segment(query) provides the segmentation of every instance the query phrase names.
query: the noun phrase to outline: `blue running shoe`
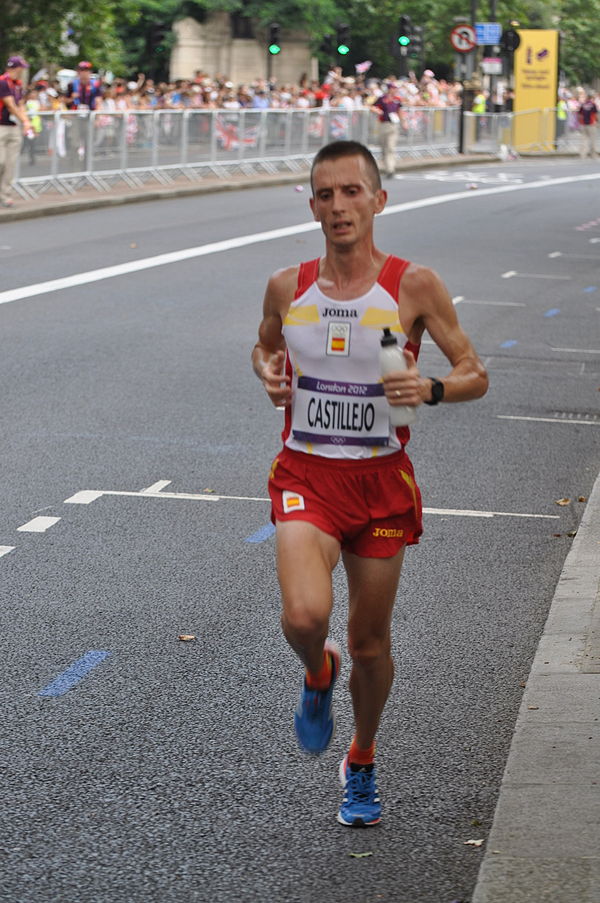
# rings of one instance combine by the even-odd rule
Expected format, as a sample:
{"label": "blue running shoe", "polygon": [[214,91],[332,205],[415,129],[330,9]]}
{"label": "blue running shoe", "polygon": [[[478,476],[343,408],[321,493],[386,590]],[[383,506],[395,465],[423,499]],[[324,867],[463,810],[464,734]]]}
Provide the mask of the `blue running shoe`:
{"label": "blue running shoe", "polygon": [[324,650],[331,655],[332,663],[332,678],[329,688],[325,690],[314,690],[308,687],[305,679],[299,703],[294,715],[294,726],[300,747],[307,753],[313,755],[318,755],[326,750],[332,738],[334,732],[335,720],[332,709],[332,699],[334,687],[340,670],[341,656],[339,648],[334,642],[326,641]]}
{"label": "blue running shoe", "polygon": [[363,766],[354,771],[348,763],[347,755],[341,762],[339,772],[340,780],[344,789],[344,797],[337,818],[338,822],[344,825],[352,827],[367,827],[379,823],[381,819],[381,808],[374,766]]}

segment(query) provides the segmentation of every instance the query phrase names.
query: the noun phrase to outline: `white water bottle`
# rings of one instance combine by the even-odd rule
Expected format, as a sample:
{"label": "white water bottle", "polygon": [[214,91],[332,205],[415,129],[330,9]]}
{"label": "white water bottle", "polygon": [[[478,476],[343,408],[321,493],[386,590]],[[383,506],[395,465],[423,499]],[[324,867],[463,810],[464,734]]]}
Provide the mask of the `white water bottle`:
{"label": "white water bottle", "polygon": [[[384,327],[382,339],[381,337],[380,366],[382,375],[407,369],[406,363],[402,349],[398,345],[397,340],[388,327]],[[404,426],[413,423],[416,419],[416,408],[412,406],[402,405],[395,406],[389,405],[390,425],[395,426]]]}

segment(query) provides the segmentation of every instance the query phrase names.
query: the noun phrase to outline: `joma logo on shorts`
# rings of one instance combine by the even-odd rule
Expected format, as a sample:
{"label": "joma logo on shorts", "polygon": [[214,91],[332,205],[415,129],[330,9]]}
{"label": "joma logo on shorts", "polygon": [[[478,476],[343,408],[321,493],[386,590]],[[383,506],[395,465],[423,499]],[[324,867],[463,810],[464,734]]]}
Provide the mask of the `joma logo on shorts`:
{"label": "joma logo on shorts", "polygon": [[372,534],[373,537],[390,538],[399,538],[403,537],[404,533],[404,529],[397,529],[375,528]]}

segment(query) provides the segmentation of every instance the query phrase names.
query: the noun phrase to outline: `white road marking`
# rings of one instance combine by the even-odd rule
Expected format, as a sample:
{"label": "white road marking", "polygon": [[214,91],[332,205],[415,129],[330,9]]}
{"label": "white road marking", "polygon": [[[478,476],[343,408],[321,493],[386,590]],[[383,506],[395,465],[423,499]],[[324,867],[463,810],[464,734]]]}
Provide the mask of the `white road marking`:
{"label": "white road marking", "polygon": [[159,492],[167,486],[171,484],[172,481],[168,480],[162,480],[141,491],[144,494],[153,494]]}
{"label": "white road marking", "polygon": [[557,280],[571,280],[572,276],[546,274],[524,273],[514,271],[510,271],[502,275],[502,278],[509,278],[513,277],[524,278],[544,279]]}
{"label": "white road marking", "polygon": [[0,546],[0,557],[2,557],[15,549],[15,547],[9,546]]}
{"label": "white road marking", "polygon": [[452,301],[455,306],[460,303],[464,301],[464,297],[459,295],[452,298]]}
{"label": "white road marking", "polygon": [[559,516],[555,515],[504,512],[451,509],[423,508],[423,513],[445,516],[456,516],[482,518],[507,517],[549,519],[558,519]]}
{"label": "white road marking", "polygon": [[568,348],[549,346],[552,351],[568,353],[598,354],[600,354],[600,349],[588,349],[572,348]]}
{"label": "white road marking", "polygon": [[102,496],[103,492],[89,491],[80,491],[63,502],[66,504],[89,504]]}
{"label": "white road marking", "polygon": [[35,518],[23,525],[17,528],[18,531],[25,532],[37,532],[42,533],[62,519],[59,517],[40,516]]}
{"label": "white road marking", "polygon": [[[81,495],[112,496],[166,499],[214,501],[233,500],[237,501],[270,502],[270,497],[253,497],[188,493],[150,492],[146,490],[140,492],[111,490],[93,491],[88,490],[77,494],[71,498],[75,499]],[[437,515],[490,518],[499,516],[506,517],[531,518],[556,519],[557,515],[552,515],[491,511],[481,511],[466,509],[451,509],[423,508],[424,513]]]}
{"label": "white road marking", "polygon": [[[247,235],[141,259],[43,282],[0,292],[0,305],[73,287],[84,285],[149,269],[247,246],[318,230],[321,224],[314,222],[309,222],[283,228]],[[480,189],[476,192],[469,190],[445,194],[390,206],[383,210],[380,216],[394,215],[412,210],[421,209],[462,200],[469,200],[517,191],[524,191],[599,180],[600,172],[583,175],[544,180]]]}
{"label": "white road marking", "polygon": [[471,299],[464,299],[463,302],[465,304],[469,304],[489,306],[499,306],[522,307],[526,307],[526,304],[521,302],[495,301],[487,301]]}
{"label": "white road marking", "polygon": [[585,425],[600,426],[600,421],[583,420],[556,418],[550,418],[527,416],[505,415],[497,415],[497,419],[502,419],[537,422],[556,423],[575,425]]}
{"label": "white road marking", "polygon": [[591,260],[600,261],[600,255],[589,255],[570,253],[556,252],[551,253],[547,256],[551,258],[562,257],[572,259],[576,259]]}

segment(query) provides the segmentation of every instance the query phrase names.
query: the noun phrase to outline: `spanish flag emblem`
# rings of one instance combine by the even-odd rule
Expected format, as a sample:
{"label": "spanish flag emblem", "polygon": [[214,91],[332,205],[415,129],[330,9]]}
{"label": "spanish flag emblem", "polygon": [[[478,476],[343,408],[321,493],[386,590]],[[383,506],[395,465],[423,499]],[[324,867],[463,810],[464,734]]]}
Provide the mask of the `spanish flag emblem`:
{"label": "spanish flag emblem", "polygon": [[283,507],[284,513],[288,514],[294,511],[305,510],[305,504],[304,497],[301,495],[292,491],[284,490],[282,494]]}

